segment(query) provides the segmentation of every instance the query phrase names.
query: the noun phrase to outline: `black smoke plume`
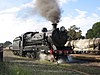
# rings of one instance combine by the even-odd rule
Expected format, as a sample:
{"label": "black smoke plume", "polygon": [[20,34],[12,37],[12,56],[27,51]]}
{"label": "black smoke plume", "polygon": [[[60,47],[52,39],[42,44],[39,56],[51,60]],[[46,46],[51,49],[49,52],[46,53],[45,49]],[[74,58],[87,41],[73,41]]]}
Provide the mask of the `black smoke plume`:
{"label": "black smoke plume", "polygon": [[36,0],[36,7],[40,15],[42,16],[53,23],[58,23],[60,19],[61,15],[61,13],[57,0]]}

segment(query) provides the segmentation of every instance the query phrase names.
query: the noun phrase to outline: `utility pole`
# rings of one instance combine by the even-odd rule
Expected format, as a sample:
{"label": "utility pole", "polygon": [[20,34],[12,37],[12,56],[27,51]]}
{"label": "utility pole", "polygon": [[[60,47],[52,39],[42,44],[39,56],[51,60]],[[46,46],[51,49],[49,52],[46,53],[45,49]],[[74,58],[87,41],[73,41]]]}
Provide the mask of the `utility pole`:
{"label": "utility pole", "polygon": [[0,44],[0,62],[3,62],[3,44]]}

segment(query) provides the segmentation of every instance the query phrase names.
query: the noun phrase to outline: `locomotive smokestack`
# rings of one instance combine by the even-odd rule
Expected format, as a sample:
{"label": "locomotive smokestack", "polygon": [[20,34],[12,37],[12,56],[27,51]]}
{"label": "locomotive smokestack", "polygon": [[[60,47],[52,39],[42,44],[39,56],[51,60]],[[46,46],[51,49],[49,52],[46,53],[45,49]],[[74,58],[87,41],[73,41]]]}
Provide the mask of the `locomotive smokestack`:
{"label": "locomotive smokestack", "polygon": [[55,29],[57,28],[57,23],[53,23],[52,25],[54,30]]}

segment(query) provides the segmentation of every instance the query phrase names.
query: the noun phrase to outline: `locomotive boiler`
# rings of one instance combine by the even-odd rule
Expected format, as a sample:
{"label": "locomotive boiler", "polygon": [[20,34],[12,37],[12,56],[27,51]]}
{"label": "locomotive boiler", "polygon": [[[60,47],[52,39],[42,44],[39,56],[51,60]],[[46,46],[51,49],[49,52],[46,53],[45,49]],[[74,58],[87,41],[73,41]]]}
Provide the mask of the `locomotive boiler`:
{"label": "locomotive boiler", "polygon": [[26,56],[33,58],[37,58],[40,53],[42,52],[46,54],[52,54],[55,58],[56,60],[61,57],[66,56],[67,56],[67,54],[71,51],[72,51],[71,47],[64,46],[67,41],[68,38],[67,33],[67,32],[63,26],[59,28],[57,28],[57,24],[52,24],[53,28],[52,30],[47,30],[47,28],[43,28],[42,31],[42,33],[36,32],[27,32],[18,37],[16,37],[13,41],[13,52],[15,55]]}

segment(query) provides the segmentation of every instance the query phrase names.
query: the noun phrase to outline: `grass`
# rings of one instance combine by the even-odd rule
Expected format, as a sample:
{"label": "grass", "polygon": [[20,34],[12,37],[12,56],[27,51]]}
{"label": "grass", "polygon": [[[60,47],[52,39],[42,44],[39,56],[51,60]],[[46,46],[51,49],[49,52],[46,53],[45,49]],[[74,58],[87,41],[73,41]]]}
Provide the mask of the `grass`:
{"label": "grass", "polygon": [[25,68],[15,64],[9,63],[0,63],[0,75],[32,75],[32,71],[30,70],[27,69],[29,68]]}
{"label": "grass", "polygon": [[10,63],[0,63],[0,75],[70,75],[74,74],[72,75],[77,74],[79,73],[64,70],[57,67],[57,65],[51,64],[50,65],[44,64],[33,64],[35,65],[29,64],[25,64],[27,63],[22,64]]}
{"label": "grass", "polygon": [[[56,65],[52,63],[46,62],[48,61],[42,62],[41,61],[41,65],[39,60],[39,64],[37,60],[35,63],[26,63],[28,62],[24,63],[23,62],[19,63],[12,63],[6,62],[0,63],[0,75],[86,75],[84,74],[76,71],[77,70],[91,75],[100,75],[100,67],[90,66],[86,66],[78,64],[71,64],[73,63],[69,64],[65,64],[61,65],[61,64]],[[74,71],[72,70],[76,70]]]}

